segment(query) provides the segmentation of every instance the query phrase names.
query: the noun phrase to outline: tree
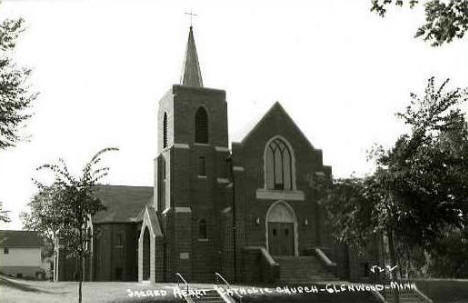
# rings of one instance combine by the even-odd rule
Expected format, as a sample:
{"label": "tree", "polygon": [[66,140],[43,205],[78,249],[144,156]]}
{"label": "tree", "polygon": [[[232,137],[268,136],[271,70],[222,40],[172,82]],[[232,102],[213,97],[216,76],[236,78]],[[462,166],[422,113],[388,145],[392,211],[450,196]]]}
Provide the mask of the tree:
{"label": "tree", "polygon": [[15,48],[18,37],[24,30],[24,20],[20,18],[16,20],[7,19],[0,24],[0,149],[4,149],[15,146],[18,142],[24,139],[19,133],[20,128],[31,115],[25,111],[36,98],[37,93],[31,93],[28,84],[28,79],[31,72],[31,69],[17,67],[14,63],[12,58],[12,54]]}
{"label": "tree", "polygon": [[105,208],[95,194],[96,184],[109,173],[109,167],[97,167],[102,160],[102,155],[107,152],[118,150],[115,148],[105,148],[94,155],[90,161],[85,165],[80,176],[76,177],[70,173],[64,161],[60,159],[58,164],[46,164],[41,166],[36,170],[46,170],[53,173],[55,180],[50,186],[35,180],[39,190],[38,194],[34,197],[30,204],[31,208],[31,213],[23,216],[28,227],[59,239],[61,248],[65,254],[71,257],[77,257],[79,261],[78,272],[79,283],[78,294],[80,303],[82,299],[82,289],[84,257],[88,252],[87,245],[90,236],[86,230],[88,221],[92,215]]}
{"label": "tree", "polygon": [[[426,23],[417,30],[415,37],[420,37],[426,41],[430,42],[432,46],[439,46],[445,43],[450,43],[454,39],[459,39],[463,37],[468,28],[468,0],[450,0],[446,1],[434,0],[429,0],[424,3],[426,19]],[[412,8],[423,1],[413,0],[371,0],[372,5],[371,10],[377,12],[380,16],[385,16],[388,6],[392,5],[401,6],[407,5]]]}
{"label": "tree", "polygon": [[420,98],[415,94],[411,94],[412,100],[405,112],[397,114],[411,129],[409,133],[401,136],[396,142],[394,147],[388,150],[381,149],[376,153],[377,170],[374,176],[380,188],[384,190],[389,215],[386,219],[391,228],[398,236],[399,240],[411,246],[417,245],[427,249],[432,249],[443,236],[447,228],[456,228],[461,229],[467,222],[467,213],[468,171],[468,132],[464,114],[459,106],[468,100],[468,90],[457,89],[444,92],[448,79],[440,87],[436,88],[432,77],[428,82],[424,97]]}
{"label": "tree", "polygon": [[42,186],[39,192],[33,196],[32,200],[28,203],[29,211],[20,213],[20,217],[23,224],[24,229],[29,230],[38,231],[41,235],[45,242],[45,250],[44,252],[45,256],[51,256],[54,251],[54,241],[57,234],[61,227],[60,210],[57,206],[58,201],[54,198],[59,195],[60,187],[55,183],[49,186]]}
{"label": "tree", "polygon": [[420,248],[433,253],[443,250],[443,244],[448,232],[460,232],[467,226],[468,220],[468,139],[468,127],[459,105],[468,100],[468,91],[459,89],[445,91],[448,80],[439,87],[435,87],[434,78],[430,78],[422,99],[415,94],[411,94],[411,103],[404,112],[397,115],[411,128],[409,132],[400,136],[391,149],[379,147],[374,150],[372,157],[376,162],[377,166],[374,173],[363,178],[353,178],[337,180],[329,184],[316,182],[315,187],[322,186],[328,192],[323,202],[331,217],[337,238],[361,249],[377,234],[388,236],[390,257],[392,264],[401,265],[402,256],[411,257],[410,251]]}
{"label": "tree", "polygon": [[10,219],[8,215],[9,211],[5,210],[3,210],[3,202],[0,201],[0,222],[10,222]]}
{"label": "tree", "polygon": [[435,251],[430,256],[428,270],[428,274],[433,276],[447,278],[464,278],[468,277],[468,226],[463,230],[449,230],[444,238],[441,239]]}

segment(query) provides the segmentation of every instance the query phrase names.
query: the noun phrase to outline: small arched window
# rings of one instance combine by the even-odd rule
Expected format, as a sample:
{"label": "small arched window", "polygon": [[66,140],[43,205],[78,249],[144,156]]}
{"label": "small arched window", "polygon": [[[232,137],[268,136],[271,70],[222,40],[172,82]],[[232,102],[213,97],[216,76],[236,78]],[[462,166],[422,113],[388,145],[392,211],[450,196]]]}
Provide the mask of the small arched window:
{"label": "small arched window", "polygon": [[160,159],[161,162],[160,163],[161,178],[162,180],[166,180],[166,162],[164,157],[162,156]]}
{"label": "small arched window", "polygon": [[162,155],[158,160],[158,166],[159,164],[158,171],[158,202],[157,207],[158,205],[158,210],[163,211],[166,207],[165,199],[166,193],[165,195],[166,187],[166,173],[167,175],[166,163],[165,159]]}
{"label": "small arched window", "polygon": [[292,154],[287,144],[281,138],[276,138],[269,143],[266,147],[265,158],[265,181],[267,189],[282,190],[293,190],[293,167]]}
{"label": "small arched window", "polygon": [[199,234],[198,238],[201,239],[207,239],[207,223],[205,219],[201,219],[199,222]]}
{"label": "small arched window", "polygon": [[168,124],[167,117],[167,113],[164,113],[163,122],[163,148],[166,148],[167,146],[167,130]]}
{"label": "small arched window", "polygon": [[202,107],[200,107],[197,111],[195,115],[195,142],[198,143],[208,143],[208,116],[206,110]]}

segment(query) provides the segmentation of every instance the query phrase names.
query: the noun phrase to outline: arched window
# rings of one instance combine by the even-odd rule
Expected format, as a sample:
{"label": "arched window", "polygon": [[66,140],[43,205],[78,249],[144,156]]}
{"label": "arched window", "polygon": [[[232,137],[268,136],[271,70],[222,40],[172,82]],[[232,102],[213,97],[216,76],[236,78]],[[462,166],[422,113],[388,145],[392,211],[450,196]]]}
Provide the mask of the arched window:
{"label": "arched window", "polygon": [[164,157],[160,156],[158,160],[159,167],[158,168],[158,210],[163,211],[166,207],[165,199],[166,179],[167,170],[166,169],[166,162]]}
{"label": "arched window", "polygon": [[163,148],[166,148],[167,146],[167,129],[168,125],[166,124],[168,124],[167,119],[167,113],[164,113],[163,122]]}
{"label": "arched window", "polygon": [[150,250],[150,243],[151,243],[149,231],[147,227],[145,227],[143,235],[143,280],[149,280],[151,275],[150,272],[151,263]]}
{"label": "arched window", "polygon": [[208,116],[204,108],[200,107],[197,111],[195,115],[195,142],[200,143],[208,143]]}
{"label": "arched window", "polygon": [[164,156],[161,156],[160,161],[161,161],[160,163],[161,179],[162,180],[166,180],[166,172],[167,174],[166,167],[166,162]]}
{"label": "arched window", "polygon": [[275,138],[266,146],[265,159],[265,181],[267,189],[282,190],[293,190],[293,167],[292,154],[287,144],[281,138]]}
{"label": "arched window", "polygon": [[201,219],[199,222],[199,234],[198,238],[201,239],[207,239],[207,224],[205,219]]}

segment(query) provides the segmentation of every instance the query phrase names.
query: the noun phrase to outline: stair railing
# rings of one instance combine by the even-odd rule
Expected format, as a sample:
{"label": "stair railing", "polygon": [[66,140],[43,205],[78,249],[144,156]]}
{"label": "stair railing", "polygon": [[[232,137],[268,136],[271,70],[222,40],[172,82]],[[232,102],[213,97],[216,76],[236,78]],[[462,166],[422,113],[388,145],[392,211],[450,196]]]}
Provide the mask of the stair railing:
{"label": "stair railing", "polygon": [[215,271],[215,276],[216,282],[217,284],[220,280],[229,288],[227,289],[231,289],[231,286],[227,281],[220,273],[216,272]]}
{"label": "stair railing", "polygon": [[178,273],[175,274],[177,278],[177,285],[180,289],[180,282],[183,282],[185,284],[187,295],[189,292],[189,284],[187,282],[180,273],[176,272]]}
{"label": "stair railing", "polygon": [[319,248],[315,248],[314,251],[315,255],[324,266],[331,272],[336,276],[338,275],[337,268],[337,264],[329,259],[327,255]]}
{"label": "stair railing", "polygon": [[423,300],[425,302],[429,303],[433,303],[433,301],[417,288],[417,285],[414,289],[416,296]]}
{"label": "stair railing", "polygon": [[314,249],[316,254],[319,258],[326,266],[331,267],[335,267],[336,265],[336,263],[331,261],[325,253],[319,248],[316,248]]}

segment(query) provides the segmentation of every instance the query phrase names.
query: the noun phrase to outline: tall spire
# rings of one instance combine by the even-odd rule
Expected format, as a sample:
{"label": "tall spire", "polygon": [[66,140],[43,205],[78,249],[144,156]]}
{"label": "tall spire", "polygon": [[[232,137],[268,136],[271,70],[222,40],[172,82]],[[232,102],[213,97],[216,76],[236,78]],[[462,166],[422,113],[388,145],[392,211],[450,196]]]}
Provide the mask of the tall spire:
{"label": "tall spire", "polygon": [[186,52],[184,60],[183,69],[180,83],[182,85],[194,87],[203,87],[203,83],[195,44],[192,26],[190,28],[188,39]]}

